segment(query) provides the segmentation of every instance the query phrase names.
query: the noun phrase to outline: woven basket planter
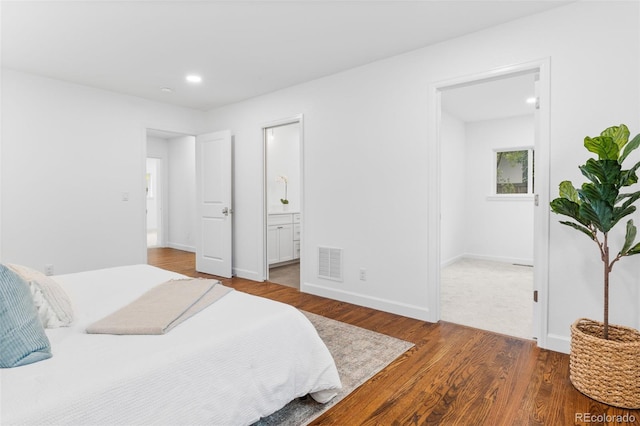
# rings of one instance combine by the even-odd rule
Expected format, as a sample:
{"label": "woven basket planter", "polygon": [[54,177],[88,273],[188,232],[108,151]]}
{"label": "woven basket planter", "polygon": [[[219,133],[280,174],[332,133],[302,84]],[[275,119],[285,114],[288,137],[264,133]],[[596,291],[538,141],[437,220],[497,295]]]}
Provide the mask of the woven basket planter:
{"label": "woven basket planter", "polygon": [[603,338],[603,323],[587,319],[578,319],[571,327],[570,380],[577,390],[593,399],[606,404],[619,407],[633,409],[640,408],[640,331],[627,327],[609,324],[609,341]]}

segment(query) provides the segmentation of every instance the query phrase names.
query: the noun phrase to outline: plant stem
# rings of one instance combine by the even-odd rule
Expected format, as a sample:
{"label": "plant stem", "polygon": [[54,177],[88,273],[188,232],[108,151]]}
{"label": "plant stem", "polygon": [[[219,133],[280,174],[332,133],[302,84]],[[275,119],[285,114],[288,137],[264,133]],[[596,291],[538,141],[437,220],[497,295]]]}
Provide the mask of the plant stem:
{"label": "plant stem", "polygon": [[612,265],[609,264],[609,258],[608,233],[604,233],[603,252],[604,274],[604,320],[603,335],[604,339],[608,340],[608,327],[609,323],[608,319],[609,297],[609,277],[611,270]]}

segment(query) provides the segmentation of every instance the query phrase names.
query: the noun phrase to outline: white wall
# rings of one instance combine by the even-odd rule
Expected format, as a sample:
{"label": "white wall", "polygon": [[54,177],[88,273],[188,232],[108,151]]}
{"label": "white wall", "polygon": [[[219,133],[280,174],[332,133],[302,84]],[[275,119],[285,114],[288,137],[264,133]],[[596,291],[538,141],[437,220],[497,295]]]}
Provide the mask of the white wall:
{"label": "white wall", "polygon": [[296,212],[300,211],[300,186],[301,182],[300,175],[300,123],[294,123],[269,129],[273,136],[267,138],[267,203],[269,212],[283,212],[283,206],[279,199],[284,198],[285,190],[284,183],[278,180],[277,176],[284,176],[288,179],[287,190],[287,198],[290,202],[287,206],[287,211]]}
{"label": "white wall", "polygon": [[465,123],[443,110],[441,129],[441,264],[446,265],[462,257],[468,257],[522,264],[533,264],[533,197],[514,196],[494,196],[495,149],[534,146],[534,119],[532,115]]}
{"label": "white wall", "polygon": [[449,264],[462,257],[466,254],[466,242],[469,237],[468,230],[469,212],[466,208],[474,208],[466,203],[467,197],[467,186],[475,177],[467,172],[468,168],[466,163],[467,153],[467,144],[465,123],[446,111],[442,111],[441,122],[441,205],[441,265]]}
{"label": "white wall", "polygon": [[148,178],[148,191],[146,201],[146,224],[147,230],[157,230],[160,223],[160,218],[158,214],[159,202],[160,201],[157,195],[157,183],[159,167],[157,159],[147,158],[146,167]]}
{"label": "white wall", "polygon": [[[625,122],[636,132],[640,130],[638,4],[626,2],[580,2],[494,28],[210,112],[208,120],[210,130],[232,129],[235,139],[236,270],[248,275],[263,271],[262,234],[262,174],[261,125],[303,112],[305,121],[304,202],[303,266],[302,290],[421,318],[428,318],[429,288],[437,284],[427,280],[427,224],[429,173],[426,167],[429,140],[427,124],[429,84],[547,57],[551,58],[550,180],[554,197],[557,183],[566,178],[580,179],[577,165],[587,157],[581,144],[585,135],[593,135],[609,125]],[[601,318],[599,270],[598,259],[588,241],[574,231],[558,224],[553,216],[550,239],[548,346],[568,351],[569,324],[582,315]],[[633,279],[615,284],[611,320],[638,327],[640,320],[637,266],[620,265],[620,273]],[[316,277],[316,247],[325,245],[344,248],[344,283],[326,281]],[[358,268],[367,268],[367,282],[358,280]],[[602,22],[615,22],[615,30]],[[613,58],[614,66],[601,58]]]}
{"label": "white wall", "polygon": [[[158,231],[158,237],[157,246],[165,246],[168,230],[168,208],[167,204],[168,196],[168,144],[166,139],[151,136],[147,136],[146,150],[147,160],[147,169],[149,169],[149,159],[155,159],[160,162],[152,162],[153,167],[159,166],[160,170],[156,170],[157,175],[155,179],[161,179],[159,187],[156,182],[155,194],[153,198],[147,198],[147,207],[146,211],[147,229],[155,229],[161,227]],[[157,203],[161,203],[161,208],[160,215],[163,217],[158,217]]]}
{"label": "white wall", "polygon": [[163,191],[165,215],[165,223],[163,227],[163,245],[169,247],[187,251],[195,252],[195,209],[196,205],[195,192],[195,137],[188,135],[164,138],[147,137],[147,156],[162,159],[165,169],[163,175]]}
{"label": "white wall", "polygon": [[195,252],[196,203],[195,176],[195,136],[185,136],[168,140],[169,156],[169,234],[167,246],[183,250]]}
{"label": "white wall", "polygon": [[[2,185],[2,261],[20,263],[42,270],[45,264],[54,264],[56,274],[114,266],[146,262],[144,173],[145,167],[146,128],[157,128],[195,134],[202,123],[203,113],[9,70],[2,70],[2,157],[1,161]],[[128,201],[123,201],[123,194],[128,194]]]}
{"label": "white wall", "polygon": [[533,197],[501,195],[498,197],[492,196],[495,192],[495,149],[534,147],[534,115],[507,118],[466,123],[466,168],[468,176],[465,194],[470,212],[467,216],[465,233],[467,237],[465,249],[466,255],[470,257],[525,264],[533,264],[533,245],[534,212]]}

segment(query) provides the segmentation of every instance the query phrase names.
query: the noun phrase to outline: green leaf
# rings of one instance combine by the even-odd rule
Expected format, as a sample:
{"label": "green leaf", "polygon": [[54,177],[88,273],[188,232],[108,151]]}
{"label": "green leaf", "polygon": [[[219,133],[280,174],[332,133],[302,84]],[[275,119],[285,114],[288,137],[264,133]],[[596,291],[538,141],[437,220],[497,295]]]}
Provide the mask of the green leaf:
{"label": "green leaf", "polygon": [[630,132],[626,125],[622,124],[619,126],[613,126],[608,128],[601,132],[601,136],[606,137],[610,137],[619,148],[620,150],[627,144],[629,136],[630,136]]}
{"label": "green leaf", "polygon": [[583,202],[579,208],[579,215],[590,222],[599,230],[604,233],[607,233],[613,226],[615,224],[613,219],[614,217],[613,207],[605,201],[597,200],[591,203]]}
{"label": "green leaf", "polygon": [[619,186],[630,186],[638,182],[638,178],[636,172],[640,166],[640,162],[637,162],[631,169],[627,170],[622,170],[621,173]]}
{"label": "green leaf", "polygon": [[566,221],[560,221],[561,224],[569,226],[577,230],[582,232],[588,236],[591,240],[595,240],[595,236],[593,234],[589,229],[585,227],[572,222]]}
{"label": "green leaf", "polygon": [[597,185],[590,183],[584,183],[582,187],[578,192],[579,195],[583,202],[588,202],[592,204],[599,201],[603,201],[610,205],[613,208],[618,197],[619,192],[614,185],[606,184]]}
{"label": "green leaf", "polygon": [[619,194],[616,203],[620,202],[626,198],[629,198],[622,204],[621,208],[625,208],[629,206],[639,199],[640,199],[640,191],[633,193]]}
{"label": "green leaf", "polygon": [[600,160],[614,160],[617,162],[619,157],[620,147],[615,143],[613,138],[608,136],[598,136],[593,138],[586,136],[584,142],[584,146],[591,152],[597,154]]}
{"label": "green leaf", "polygon": [[590,223],[580,216],[579,209],[580,205],[566,198],[557,198],[552,200],[550,204],[551,209],[554,213],[564,215],[572,218],[586,226]]}
{"label": "green leaf", "polygon": [[636,237],[637,233],[637,228],[634,226],[632,218],[627,222],[625,240],[623,246],[620,251],[619,254],[623,256],[627,254],[633,243]]}
{"label": "green leaf", "polygon": [[583,175],[595,184],[618,184],[620,180],[621,166],[617,161],[609,160],[600,160],[588,159],[586,163],[579,167]]}
{"label": "green leaf", "polygon": [[633,255],[640,254],[640,243],[638,243],[626,252],[625,256],[629,256]]}
{"label": "green leaf", "polygon": [[565,198],[576,203],[580,204],[581,201],[578,195],[578,191],[576,189],[570,181],[562,181],[559,186],[559,193],[560,197]]}
{"label": "green leaf", "polygon": [[613,209],[612,226],[614,226],[623,218],[635,212],[637,207],[633,206],[629,206],[627,207],[617,207]]}
{"label": "green leaf", "polygon": [[623,151],[618,161],[621,164],[631,152],[640,146],[640,134],[638,134],[625,146]]}

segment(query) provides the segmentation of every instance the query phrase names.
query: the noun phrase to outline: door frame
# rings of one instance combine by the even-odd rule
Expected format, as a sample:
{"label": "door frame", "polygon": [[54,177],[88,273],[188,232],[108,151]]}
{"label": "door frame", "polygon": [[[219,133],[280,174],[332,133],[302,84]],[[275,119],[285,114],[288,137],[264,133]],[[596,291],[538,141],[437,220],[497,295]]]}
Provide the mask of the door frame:
{"label": "door frame", "polygon": [[449,79],[430,84],[428,90],[429,99],[428,120],[429,143],[427,148],[428,182],[427,253],[427,273],[428,321],[437,322],[441,319],[440,304],[440,278],[441,262],[440,251],[441,237],[440,232],[441,220],[440,216],[441,202],[440,186],[441,176],[440,166],[441,144],[441,94],[443,90],[529,72],[539,72],[538,96],[539,100],[537,139],[535,143],[536,187],[534,213],[534,290],[538,290],[538,302],[533,305],[533,293],[532,300],[534,312],[534,334],[540,347],[547,348],[548,318],[549,234],[549,187],[549,158],[550,140],[549,133],[550,111],[550,57],[479,72],[467,76]]}
{"label": "door frame", "polygon": [[299,162],[300,166],[300,188],[301,192],[300,203],[300,212],[301,216],[300,223],[301,232],[300,239],[300,278],[301,288],[303,282],[302,277],[304,269],[304,217],[305,201],[304,156],[304,129],[303,114],[301,113],[296,115],[264,123],[261,125],[263,165],[262,178],[263,182],[262,199],[263,210],[262,219],[263,240],[262,245],[262,281],[268,281],[269,277],[268,248],[268,225],[267,174],[267,133],[268,129],[281,126],[298,123],[300,136],[299,138],[300,148]]}
{"label": "door frame", "polygon": [[[188,129],[170,129],[162,125],[151,123],[145,123],[140,127],[141,139],[141,153],[140,166],[142,171],[139,182],[139,193],[142,194],[140,205],[140,237],[142,260],[145,265],[148,261],[148,250],[146,236],[146,196],[144,196],[146,185],[146,160],[148,157],[147,143],[148,139],[148,131],[154,131],[164,133],[177,137],[190,136],[195,138],[198,133]],[[164,222],[163,229],[165,236],[163,241],[165,246],[169,247],[170,241],[168,240],[169,236],[169,196],[168,187],[169,189],[168,173],[164,173],[164,205],[163,218]],[[166,164],[166,170],[168,170],[169,156],[165,157],[162,162]]]}

